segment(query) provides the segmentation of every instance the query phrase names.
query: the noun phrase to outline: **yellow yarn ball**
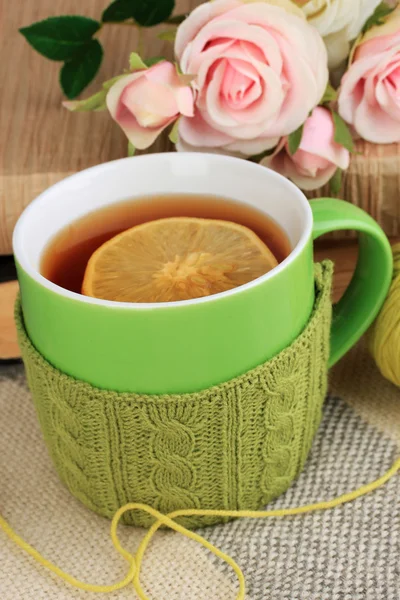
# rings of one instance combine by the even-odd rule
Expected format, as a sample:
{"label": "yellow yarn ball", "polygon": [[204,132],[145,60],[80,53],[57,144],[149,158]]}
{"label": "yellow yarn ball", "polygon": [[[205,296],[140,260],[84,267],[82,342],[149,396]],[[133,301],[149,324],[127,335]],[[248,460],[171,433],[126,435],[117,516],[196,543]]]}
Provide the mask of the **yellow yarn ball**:
{"label": "yellow yarn ball", "polygon": [[383,376],[398,386],[400,386],[400,243],[393,246],[394,266],[394,270],[392,284],[385,302],[379,315],[371,329],[369,342],[370,350]]}

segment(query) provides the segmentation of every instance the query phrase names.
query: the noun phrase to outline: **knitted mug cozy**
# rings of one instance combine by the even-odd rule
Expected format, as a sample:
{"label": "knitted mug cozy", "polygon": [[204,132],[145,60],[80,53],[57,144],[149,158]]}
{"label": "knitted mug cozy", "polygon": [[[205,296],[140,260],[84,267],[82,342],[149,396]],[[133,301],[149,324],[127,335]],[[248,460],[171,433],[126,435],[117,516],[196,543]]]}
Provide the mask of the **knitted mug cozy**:
{"label": "knitted mug cozy", "polygon": [[[266,363],[230,381],[197,393],[166,395],[148,395],[115,392],[96,388],[63,373],[54,367],[34,348],[25,331],[20,304],[17,300],[15,315],[20,345],[30,387],[46,444],[59,476],[71,492],[88,507],[99,514],[111,518],[119,507],[129,502],[141,502],[166,513],[183,508],[254,510],[260,508],[285,491],[302,470],[321,418],[321,410],[326,391],[331,317],[331,290],[333,267],[329,261],[315,265],[315,305],[309,321],[304,330],[291,345]],[[192,516],[179,519],[185,527],[194,528],[219,522],[222,518]],[[135,511],[124,515],[125,523],[148,527],[154,519],[144,513]]]}

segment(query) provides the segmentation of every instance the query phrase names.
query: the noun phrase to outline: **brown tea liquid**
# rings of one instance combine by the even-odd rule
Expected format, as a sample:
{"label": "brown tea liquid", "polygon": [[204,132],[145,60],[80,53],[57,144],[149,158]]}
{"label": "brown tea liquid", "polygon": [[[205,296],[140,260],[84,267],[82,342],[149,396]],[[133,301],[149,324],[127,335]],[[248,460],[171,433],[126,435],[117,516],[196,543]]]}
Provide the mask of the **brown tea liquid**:
{"label": "brown tea liquid", "polygon": [[80,293],[86,266],[93,252],[105,242],[125,230],[137,225],[162,218],[175,217],[193,217],[231,221],[246,226],[255,232],[271,250],[278,262],[282,262],[289,254],[291,250],[290,244],[285,232],[270,218],[260,211],[245,204],[217,196],[188,194],[169,194],[138,198],[113,204],[87,214],[61,230],[49,243],[44,252],[40,269],[42,275],[54,283],[68,290]]}

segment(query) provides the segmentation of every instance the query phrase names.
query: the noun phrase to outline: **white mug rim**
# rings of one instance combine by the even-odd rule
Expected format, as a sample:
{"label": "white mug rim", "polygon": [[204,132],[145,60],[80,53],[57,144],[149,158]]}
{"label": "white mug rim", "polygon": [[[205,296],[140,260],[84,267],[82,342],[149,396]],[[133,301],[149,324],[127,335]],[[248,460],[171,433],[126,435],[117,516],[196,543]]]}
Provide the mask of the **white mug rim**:
{"label": "white mug rim", "polygon": [[203,153],[195,154],[200,157],[205,157],[209,160],[216,161],[231,162],[233,169],[237,161],[245,162],[249,170],[260,169],[267,171],[269,177],[279,179],[281,184],[287,187],[288,193],[295,194],[304,211],[306,223],[299,240],[288,256],[276,267],[264,275],[248,283],[227,291],[205,297],[188,300],[171,302],[147,303],[119,302],[94,298],[86,296],[67,290],[45,278],[39,271],[33,267],[26,253],[23,241],[25,228],[29,226],[29,221],[31,213],[36,210],[39,203],[44,203],[61,187],[71,180],[77,181],[81,178],[90,176],[112,165],[122,164],[131,161],[157,160],[160,156],[168,155],[179,158],[183,153],[170,152],[172,153],[156,153],[119,159],[102,163],[75,173],[63,179],[49,187],[36,197],[23,211],[16,224],[13,234],[13,252],[18,263],[25,273],[41,286],[58,295],[82,303],[117,309],[160,309],[181,307],[206,303],[215,301],[245,292],[277,276],[291,264],[301,254],[311,237],[313,220],[311,208],[307,199],[303,192],[290,181],[274,171],[263,166],[234,157],[219,154]]}

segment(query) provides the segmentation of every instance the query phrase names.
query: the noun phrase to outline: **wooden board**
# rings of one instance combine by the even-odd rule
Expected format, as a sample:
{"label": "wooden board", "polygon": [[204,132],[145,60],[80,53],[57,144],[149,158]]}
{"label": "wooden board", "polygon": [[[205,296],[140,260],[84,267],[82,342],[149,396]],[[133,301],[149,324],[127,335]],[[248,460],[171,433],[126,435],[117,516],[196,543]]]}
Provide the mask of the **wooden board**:
{"label": "wooden board", "polygon": [[353,275],[357,261],[358,255],[358,246],[356,241],[350,240],[320,240],[316,242],[315,251],[315,260],[319,262],[325,259],[331,259],[335,264],[334,281],[332,298],[335,303],[340,299],[347,288]]}
{"label": "wooden board", "polygon": [[[50,61],[36,53],[18,32],[18,28],[53,15],[70,14],[82,14],[99,19],[104,8],[109,4],[111,0],[32,0],[24,3],[0,0],[0,21],[2,28],[0,39],[0,151],[0,255],[11,253],[11,236],[14,225],[23,208],[45,188],[72,173],[102,162],[126,156],[127,144],[126,137],[106,113],[71,114],[60,105],[63,99],[58,82],[58,73],[62,63]],[[130,52],[137,49],[137,34],[135,28],[113,24],[102,27],[99,38],[105,48],[105,59],[96,80],[83,94],[88,95],[96,91],[99,83],[127,69]],[[144,35],[145,54],[149,56],[172,56],[172,44],[157,39],[156,33],[167,26],[161,26],[146,31]],[[188,12],[192,7],[200,3],[193,0],[177,0],[176,13]],[[168,147],[168,141],[164,138],[154,146],[153,151],[162,151]]]}
{"label": "wooden board", "polygon": [[[125,156],[127,144],[125,136],[106,113],[71,114],[60,106],[63,98],[57,81],[60,63],[49,61],[33,51],[17,29],[52,15],[69,14],[83,14],[99,18],[103,9],[109,4],[109,0],[32,0],[23,3],[0,0],[0,21],[2,28],[0,39],[0,162],[0,255],[10,253],[12,230],[19,215],[25,206],[45,188],[72,173],[96,164]],[[400,234],[400,145],[373,146],[360,141],[357,149],[362,153],[353,157],[352,166],[345,178],[342,196],[368,210],[384,227],[388,235]],[[103,27],[99,37],[105,48],[105,59],[97,78],[98,83],[120,72],[127,66],[128,54],[137,48],[136,29],[115,24]],[[172,45],[157,39],[156,34],[165,25],[145,32],[144,45],[146,55],[172,56]],[[187,12],[202,0],[176,0],[176,13]],[[151,151],[161,151],[170,147],[165,137],[156,143]],[[99,84],[92,84],[85,94],[93,93]]]}
{"label": "wooden board", "polygon": [[[355,152],[352,156],[349,170],[344,173],[343,184],[339,197],[349,201],[365,210],[377,220],[389,237],[400,236],[400,144],[378,145],[371,144],[362,140],[357,140]],[[309,198],[329,196],[329,186],[325,186],[323,189],[310,193]],[[337,238],[351,237],[349,233],[338,232],[330,237]]]}
{"label": "wooden board", "polygon": [[14,359],[20,356],[20,352],[18,346],[16,333],[13,316],[14,312],[14,305],[18,289],[18,284],[14,281],[4,283],[0,283],[0,360],[7,360]]}

